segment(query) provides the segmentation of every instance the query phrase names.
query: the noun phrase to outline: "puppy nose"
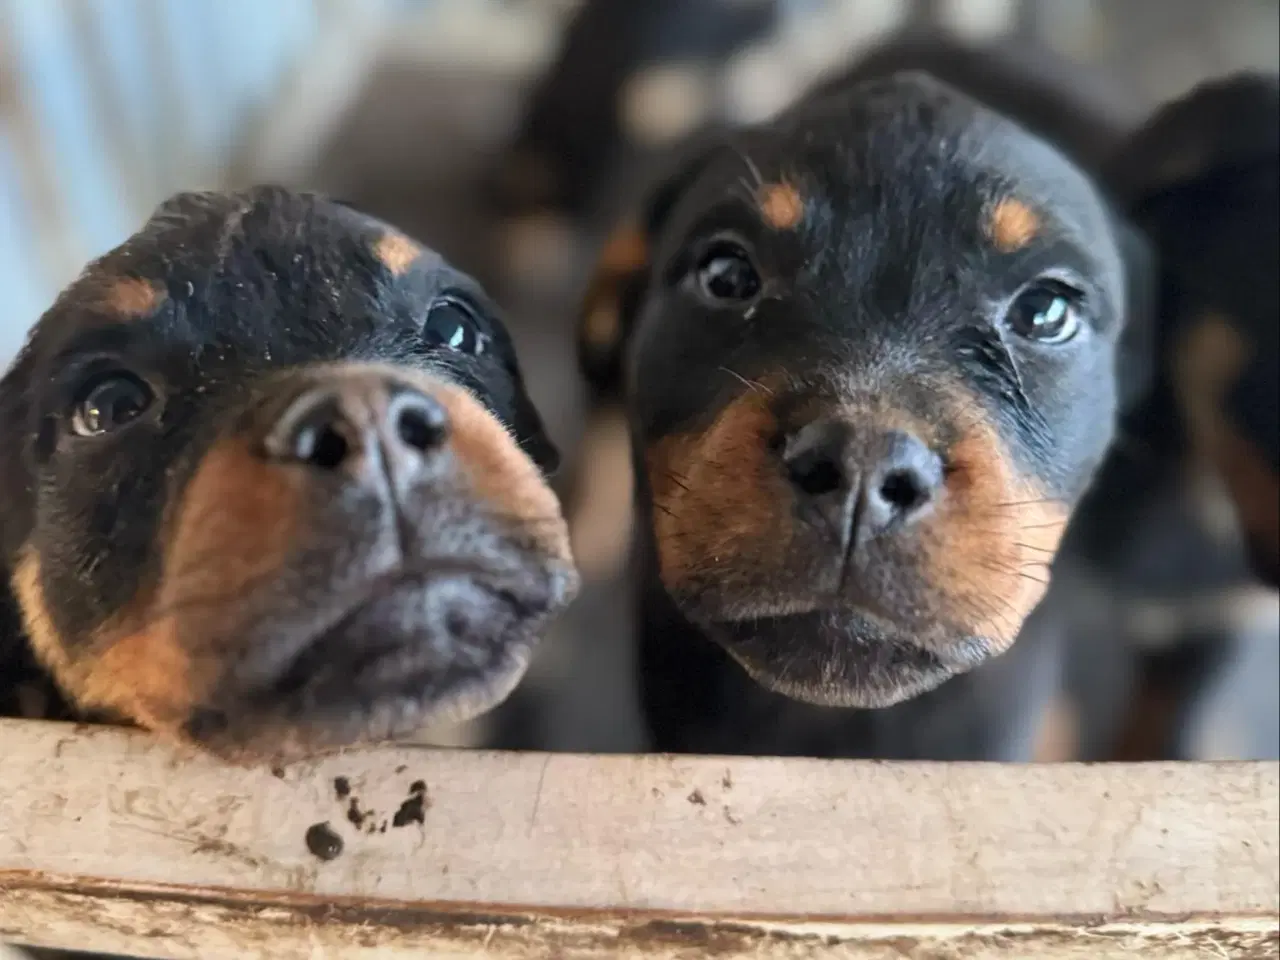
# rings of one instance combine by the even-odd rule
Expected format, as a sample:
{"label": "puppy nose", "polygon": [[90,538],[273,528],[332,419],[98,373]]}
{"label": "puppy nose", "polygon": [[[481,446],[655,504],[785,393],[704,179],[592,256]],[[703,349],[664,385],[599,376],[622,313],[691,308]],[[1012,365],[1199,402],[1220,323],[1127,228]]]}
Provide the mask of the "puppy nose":
{"label": "puppy nose", "polygon": [[394,464],[406,460],[417,462],[447,444],[450,424],[444,405],[426,394],[403,385],[350,383],[313,386],[293,401],[265,440],[268,452],[278,460],[295,462],[325,471],[337,471],[349,466],[377,449]]}
{"label": "puppy nose", "polygon": [[863,439],[851,424],[840,421],[810,423],[787,439],[782,454],[790,482],[803,506],[816,511],[835,529],[848,532],[854,543],[863,543],[905,526],[920,517],[940,493],[943,483],[943,461],[920,439],[905,431],[888,431]]}

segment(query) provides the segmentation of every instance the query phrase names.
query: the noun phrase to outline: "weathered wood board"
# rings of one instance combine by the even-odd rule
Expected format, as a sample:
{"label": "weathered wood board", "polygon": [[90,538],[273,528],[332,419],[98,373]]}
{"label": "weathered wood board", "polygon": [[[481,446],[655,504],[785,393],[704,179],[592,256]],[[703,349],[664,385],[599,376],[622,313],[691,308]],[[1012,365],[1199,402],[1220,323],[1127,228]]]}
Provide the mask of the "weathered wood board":
{"label": "weathered wood board", "polygon": [[234,768],[124,730],[0,720],[0,940],[174,958],[454,957],[1130,957],[1276,957],[1280,942],[1280,764],[1032,765],[854,763],[798,760],[513,754],[392,747],[353,751],[277,770]]}

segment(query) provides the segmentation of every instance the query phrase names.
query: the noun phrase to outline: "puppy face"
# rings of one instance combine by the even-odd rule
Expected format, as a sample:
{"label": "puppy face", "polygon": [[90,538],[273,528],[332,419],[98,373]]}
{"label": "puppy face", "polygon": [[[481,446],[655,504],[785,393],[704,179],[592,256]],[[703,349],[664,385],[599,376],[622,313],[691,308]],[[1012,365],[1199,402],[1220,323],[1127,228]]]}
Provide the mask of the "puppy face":
{"label": "puppy face", "polygon": [[539,627],[569,600],[577,584],[557,503],[543,479],[556,456],[526,396],[508,337],[481,289],[434,254],[382,224],[318,198],[264,188],[237,194],[180,195],[161,207],[140,233],[89,267],[42,318],[23,353],[0,384],[4,564],[29,642],[71,700],[82,710],[104,710],[232,756],[280,756],[410,732],[428,721],[470,717],[503,699],[521,675]]}
{"label": "puppy face", "polygon": [[881,706],[919,693],[1007,648],[1043,593],[1064,526],[1110,440],[1116,403],[1114,362],[1124,311],[1124,275],[1112,221],[1086,178],[1047,145],[926,76],[900,73],[801,103],[770,124],[706,143],[654,194],[640,228],[614,237],[588,298],[582,337],[584,365],[598,388],[621,385],[631,417],[641,501],[659,579],[679,608],[769,688],[823,705]]}

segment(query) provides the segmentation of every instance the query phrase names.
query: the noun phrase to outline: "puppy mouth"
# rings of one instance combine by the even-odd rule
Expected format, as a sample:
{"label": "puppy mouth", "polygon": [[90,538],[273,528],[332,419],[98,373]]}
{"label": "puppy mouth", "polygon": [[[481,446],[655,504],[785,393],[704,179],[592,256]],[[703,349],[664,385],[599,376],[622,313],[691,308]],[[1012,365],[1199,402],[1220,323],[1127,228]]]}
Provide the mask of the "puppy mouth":
{"label": "puppy mouth", "polygon": [[919,695],[968,670],[990,657],[990,644],[982,638],[961,634],[919,636],[861,611],[803,612],[749,619],[721,620],[702,624],[710,637],[727,651],[757,683],[786,697],[818,706],[868,708],[886,707]]}
{"label": "puppy mouth", "polygon": [[[502,573],[465,561],[450,561],[374,579],[352,601],[334,606],[331,616],[315,618],[308,628],[266,643],[262,656],[242,663],[220,706],[195,711],[186,733],[215,752],[280,757],[406,736],[433,722],[464,722],[500,704],[524,674],[543,623],[573,595],[573,572],[551,564]],[[289,656],[281,657],[281,645],[287,643]]]}

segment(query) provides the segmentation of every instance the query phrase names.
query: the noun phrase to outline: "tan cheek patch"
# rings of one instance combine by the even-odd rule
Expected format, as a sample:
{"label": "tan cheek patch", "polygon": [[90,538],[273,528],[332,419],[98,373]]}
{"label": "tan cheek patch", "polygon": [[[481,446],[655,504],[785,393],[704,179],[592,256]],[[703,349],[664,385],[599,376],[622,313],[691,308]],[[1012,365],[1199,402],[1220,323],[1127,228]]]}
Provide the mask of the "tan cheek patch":
{"label": "tan cheek patch", "polygon": [[464,470],[472,490],[502,516],[527,524],[530,532],[549,556],[572,563],[568,529],[557,498],[534,463],[500,422],[477,400],[462,388],[445,384],[431,384],[430,392],[448,411],[451,424],[452,448]]}
{"label": "tan cheek patch", "polygon": [[[996,652],[1012,645],[1024,622],[1048,589],[1049,567],[1061,542],[1070,513],[1066,504],[1047,497],[1036,481],[1017,473],[1002,442],[993,427],[981,421],[969,428],[950,453],[950,468],[945,495],[927,529],[923,544],[923,574],[937,594],[938,613],[945,619],[991,641]],[[977,410],[976,397],[960,401],[959,410]]]}
{"label": "tan cheek patch", "polygon": [[1187,330],[1175,347],[1173,369],[1176,396],[1196,453],[1219,471],[1234,502],[1239,521],[1257,547],[1267,550],[1275,564],[1280,565],[1280,479],[1254,444],[1237,429],[1224,412],[1227,394],[1246,368],[1250,348],[1240,333],[1224,316],[1209,313]]}
{"label": "tan cheek patch", "polygon": [[12,587],[20,608],[28,638],[39,661],[64,683],[70,678],[71,664],[65,645],[54,624],[45,602],[41,578],[41,565],[38,553],[29,546],[22,549],[11,580]]}
{"label": "tan cheek patch", "polygon": [[374,244],[374,254],[383,265],[395,276],[402,276],[422,253],[422,248],[416,243],[398,232],[388,231]]}
{"label": "tan cheek patch", "polygon": [[36,656],[49,668],[65,691],[81,709],[108,709],[149,729],[176,731],[188,717],[195,698],[191,683],[190,658],[178,641],[172,618],[155,621],[134,633],[121,625],[133,617],[123,616],[100,627],[84,640],[84,653],[72,658],[52,623],[42,585],[39,556],[29,548],[22,553],[12,582]]}
{"label": "tan cheek patch", "polygon": [[1041,230],[1040,215],[1030,206],[1019,199],[1007,198],[998,202],[990,213],[986,231],[998,249],[1003,252],[1010,253],[1024,248],[1034,240]]}
{"label": "tan cheek patch", "polygon": [[786,495],[769,451],[769,440],[778,426],[765,399],[753,391],[730,404],[704,433],[666,437],[647,450],[646,469],[653,505],[653,523],[661,580],[675,591],[692,578],[714,571],[731,577],[734,567],[750,567],[754,573],[783,566],[792,535]]}
{"label": "tan cheek patch", "polygon": [[269,463],[248,448],[239,438],[222,440],[206,454],[191,479],[176,510],[159,601],[162,605],[188,596],[231,597],[276,574],[286,565],[302,531],[304,487],[308,481],[303,471]]}
{"label": "tan cheek patch", "polygon": [[153,315],[166,298],[166,293],[161,286],[139,278],[125,278],[110,280],[103,294],[103,305],[116,317],[123,320],[141,319]]}
{"label": "tan cheek patch", "polygon": [[793,230],[803,221],[805,210],[804,198],[796,186],[787,182],[764,184],[757,190],[757,203],[762,217],[769,226],[777,230]]}

